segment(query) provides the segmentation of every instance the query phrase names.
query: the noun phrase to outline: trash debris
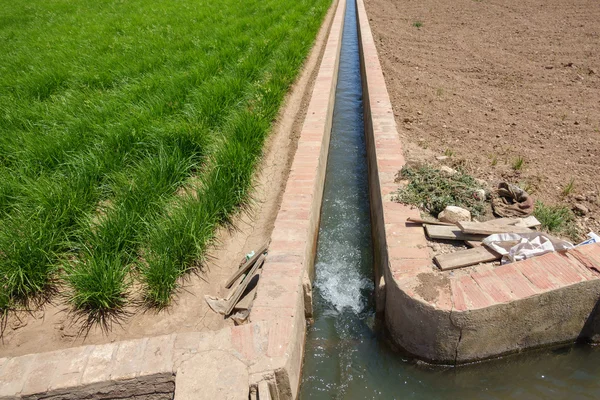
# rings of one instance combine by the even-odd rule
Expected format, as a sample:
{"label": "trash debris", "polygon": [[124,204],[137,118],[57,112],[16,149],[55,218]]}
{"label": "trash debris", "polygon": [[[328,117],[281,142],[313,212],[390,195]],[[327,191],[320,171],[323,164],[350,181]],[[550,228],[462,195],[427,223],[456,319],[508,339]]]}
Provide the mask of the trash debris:
{"label": "trash debris", "polygon": [[498,185],[497,194],[492,200],[493,213],[501,217],[526,217],[531,215],[534,211],[534,200],[527,192],[515,185],[506,182],[502,182]]}
{"label": "trash debris", "polygon": [[491,235],[484,239],[482,243],[503,256],[501,262],[503,264],[514,262],[538,256],[548,253],[558,251],[563,251],[575,247],[572,243],[554,237],[542,232],[533,231],[529,233],[501,233]]}
{"label": "trash debris", "polygon": [[598,235],[594,232],[589,232],[586,236],[590,238],[576,245],[577,246],[588,245],[586,244],[600,243],[600,236]]}

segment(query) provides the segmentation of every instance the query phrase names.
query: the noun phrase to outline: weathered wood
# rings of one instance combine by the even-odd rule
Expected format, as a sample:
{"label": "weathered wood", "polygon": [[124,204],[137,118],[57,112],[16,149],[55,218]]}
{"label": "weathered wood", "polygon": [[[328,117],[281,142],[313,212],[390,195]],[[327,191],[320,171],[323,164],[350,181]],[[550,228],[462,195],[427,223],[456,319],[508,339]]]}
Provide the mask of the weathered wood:
{"label": "weathered wood", "polygon": [[260,256],[265,253],[268,247],[268,244],[264,244],[247,262],[240,266],[240,267],[228,280],[225,285],[226,288],[230,288],[235,281],[247,271],[251,268]]}
{"label": "weathered wood", "polygon": [[442,271],[464,267],[481,263],[494,261],[500,259],[501,255],[484,246],[458,251],[454,253],[444,254],[438,255],[434,257],[434,261]]}
{"label": "weathered wood", "polygon": [[466,240],[465,243],[468,247],[473,248],[479,247],[483,245],[482,242],[478,241],[470,241]]}
{"label": "weathered wood", "polygon": [[460,228],[456,226],[425,225],[425,229],[428,236],[432,239],[456,240],[461,241],[469,240],[470,241],[480,241],[484,239],[487,235],[477,235],[469,234],[462,232]]}
{"label": "weathered wood", "polygon": [[514,225],[518,226],[530,228],[541,226],[541,223],[535,216],[531,215],[531,216],[524,218],[523,218],[517,223]]}
{"label": "weathered wood", "polygon": [[265,258],[264,254],[261,254],[250,271],[246,276],[242,282],[238,287],[232,296],[228,301],[228,306],[225,315],[229,315],[232,311],[255,274],[258,268],[260,268],[264,262]]}
{"label": "weathered wood", "polygon": [[409,217],[408,219],[407,217],[407,222],[418,224],[424,224],[436,225],[445,226],[456,226],[455,224],[438,221],[434,221],[424,220],[420,218]]}
{"label": "weathered wood", "polygon": [[536,227],[542,225],[535,216],[531,216],[524,218],[501,218],[490,220],[484,222],[487,223],[497,225],[511,225],[520,227],[531,228]]}
{"label": "weathered wood", "polygon": [[522,227],[511,225],[501,225],[488,223],[468,222],[458,222],[457,224],[460,228],[462,232],[469,234],[490,235],[500,233],[528,233],[532,232],[530,229]]}

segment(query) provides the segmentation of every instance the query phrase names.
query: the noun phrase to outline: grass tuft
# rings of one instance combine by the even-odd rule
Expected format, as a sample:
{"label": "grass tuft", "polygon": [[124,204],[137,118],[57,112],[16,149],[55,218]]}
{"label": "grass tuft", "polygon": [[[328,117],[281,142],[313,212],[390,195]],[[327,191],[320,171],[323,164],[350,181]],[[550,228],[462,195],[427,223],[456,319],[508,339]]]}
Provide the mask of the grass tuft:
{"label": "grass tuft", "polygon": [[568,207],[561,205],[547,205],[540,201],[536,201],[534,212],[534,216],[541,222],[541,229],[552,233],[563,234],[574,240],[578,240],[579,233],[575,225],[575,217],[572,211]]}
{"label": "grass tuft", "polygon": [[519,171],[523,169],[525,164],[525,161],[523,157],[521,156],[518,157],[513,160],[513,161],[511,166],[514,171]]}
{"label": "grass tuft", "polygon": [[567,185],[566,184],[562,191],[562,195],[565,196],[565,197],[570,195],[574,190],[574,178],[572,178]]}
{"label": "grass tuft", "polygon": [[419,29],[423,26],[423,22],[419,21],[415,21],[414,23],[413,21],[413,26],[417,28],[418,29]]}

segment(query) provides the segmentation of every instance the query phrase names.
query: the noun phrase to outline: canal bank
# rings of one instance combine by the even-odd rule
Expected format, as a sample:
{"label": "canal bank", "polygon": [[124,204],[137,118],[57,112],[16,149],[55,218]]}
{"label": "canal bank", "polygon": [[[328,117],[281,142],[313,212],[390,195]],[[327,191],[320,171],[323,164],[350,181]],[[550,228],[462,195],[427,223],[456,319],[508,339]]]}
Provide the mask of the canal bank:
{"label": "canal bank", "polygon": [[[300,398],[430,398],[434,399],[469,398],[564,398],[572,395],[595,399],[600,393],[600,385],[596,384],[598,350],[584,345],[548,348],[458,367],[433,365],[420,362],[417,358],[456,364],[462,334],[458,318],[455,336],[439,332],[440,325],[428,318],[430,305],[413,286],[403,286],[436,271],[431,269],[431,256],[424,245],[422,228],[405,223],[408,216],[418,216],[417,211],[391,202],[390,195],[398,186],[394,183],[395,173],[403,166],[402,151],[364,10],[360,24],[361,38],[356,22],[362,1],[357,11],[352,0],[347,5],[340,61],[340,66],[315,265],[315,278],[313,295],[314,321],[308,326]],[[514,339],[528,328],[534,337],[536,330],[546,327],[542,320],[565,325],[566,329],[548,332],[549,344],[563,342],[561,334],[572,344],[589,320],[596,296],[593,290],[585,295],[588,305],[579,306],[576,295],[569,300],[568,315],[563,315],[547,303],[561,302],[560,288],[575,293],[595,286],[595,274],[574,262],[569,265],[561,264],[563,275],[575,279],[553,287],[558,290],[542,299],[539,292],[529,292],[529,301],[542,310],[535,312],[531,322],[515,320],[517,328],[507,347],[495,346],[494,337],[485,332],[477,340],[477,351],[468,353],[463,362],[503,355],[513,350],[537,346]],[[462,307],[453,302],[465,281],[464,277],[455,287],[444,286],[440,292],[432,279],[434,298],[450,305],[449,312],[441,312],[442,325],[453,322],[449,314],[455,309],[458,314],[478,309],[467,297]],[[447,359],[428,358],[431,353],[416,351],[409,355],[402,346],[402,340],[427,346],[437,340],[455,353]],[[496,329],[507,317],[492,312],[489,316],[497,321],[465,320],[472,335],[488,324]],[[377,323],[377,316],[383,317],[392,330],[388,332]],[[516,314],[531,312],[517,301]],[[542,264],[550,275],[554,263],[550,260]],[[506,306],[519,297],[513,295],[505,299]],[[397,336],[399,330],[411,334],[405,339]],[[394,286],[388,299],[386,281]],[[492,344],[491,353],[486,353],[485,341]],[[412,316],[403,312],[414,305]],[[434,314],[443,307],[433,307]],[[363,197],[362,207],[356,200]]]}

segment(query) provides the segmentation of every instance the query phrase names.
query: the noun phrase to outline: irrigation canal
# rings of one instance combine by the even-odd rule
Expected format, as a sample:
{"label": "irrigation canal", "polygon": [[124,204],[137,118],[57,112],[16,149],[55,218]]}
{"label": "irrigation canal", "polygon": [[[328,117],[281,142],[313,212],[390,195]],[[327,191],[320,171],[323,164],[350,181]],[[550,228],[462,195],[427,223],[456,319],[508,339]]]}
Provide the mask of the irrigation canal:
{"label": "irrigation canal", "polygon": [[584,346],[572,346],[551,350],[532,351],[525,354],[456,368],[427,366],[405,357],[389,348],[375,322],[372,274],[372,254],[366,157],[358,39],[355,2],[350,0],[347,4],[335,105],[316,257],[314,292],[314,323],[309,327],[306,345],[300,399],[458,399],[600,399],[600,350]]}

